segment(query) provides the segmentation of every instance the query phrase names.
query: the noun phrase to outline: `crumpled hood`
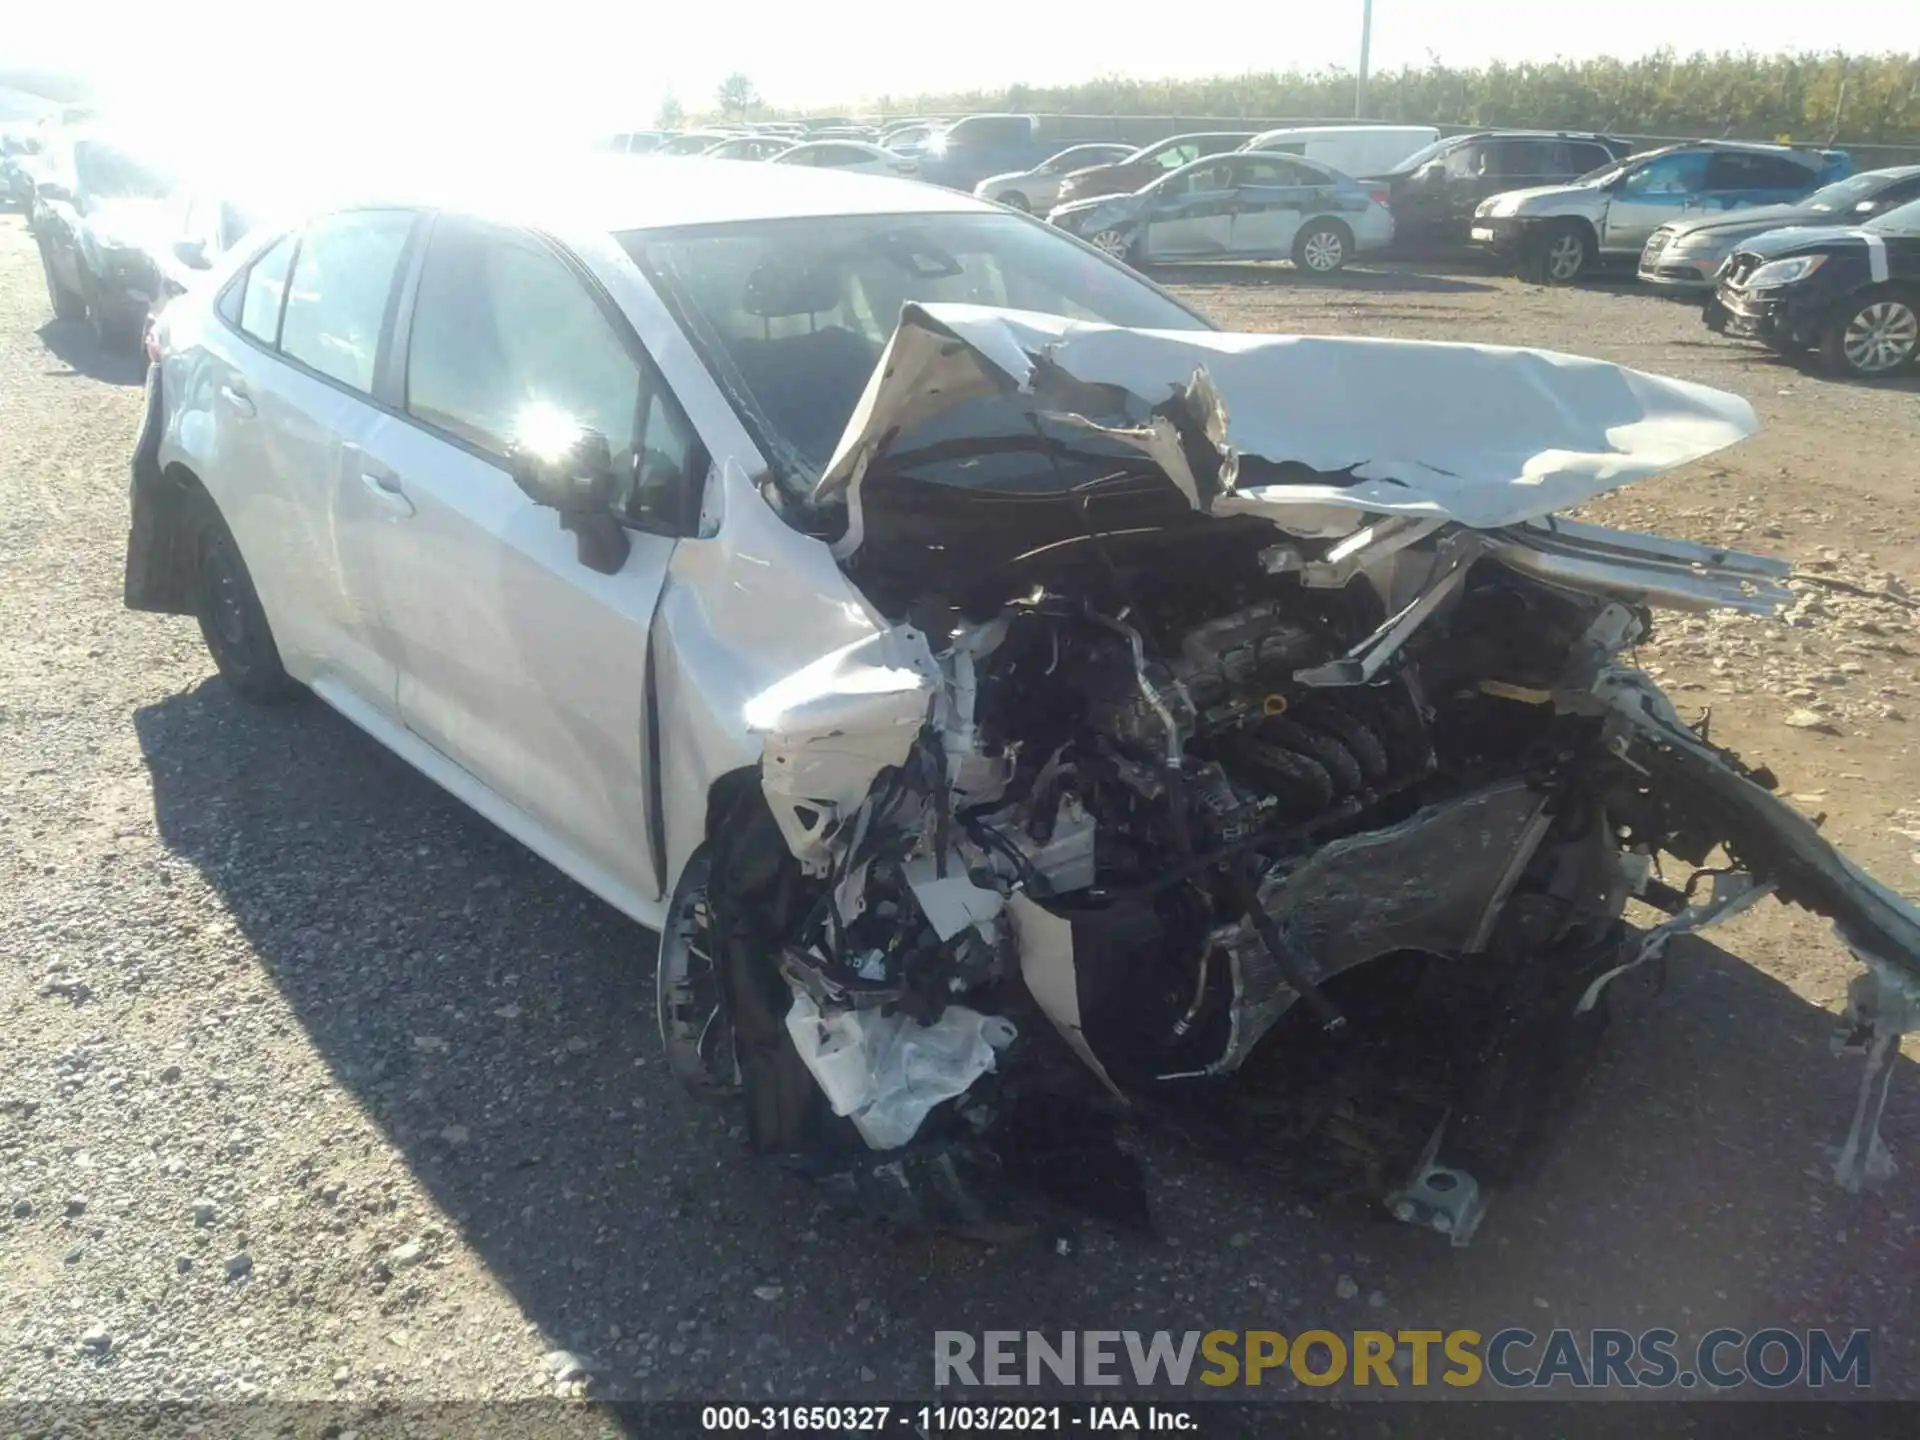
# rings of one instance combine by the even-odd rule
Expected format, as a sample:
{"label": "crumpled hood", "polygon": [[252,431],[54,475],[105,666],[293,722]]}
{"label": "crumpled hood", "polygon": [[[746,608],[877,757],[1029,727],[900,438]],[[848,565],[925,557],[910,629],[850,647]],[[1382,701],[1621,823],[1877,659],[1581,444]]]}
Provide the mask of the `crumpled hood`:
{"label": "crumpled hood", "polygon": [[[1261,515],[1294,535],[1328,537],[1350,533],[1371,513],[1442,519],[1481,529],[1517,524],[1576,506],[1608,490],[1710,454],[1755,432],[1756,420],[1746,400],[1707,387],[1554,352],[1474,344],[1330,337],[1134,330],[988,306],[909,304],[814,492],[815,503],[847,503],[850,524],[835,553],[850,555],[861,542],[860,487],[920,426],[987,396],[1006,400],[1004,435],[1045,414],[1142,452],[1203,512]],[[1305,467],[1298,481],[1241,483],[1243,472],[1271,475],[1273,466]]]}
{"label": "crumpled hood", "polygon": [[1822,226],[1803,226],[1769,230],[1741,243],[1740,249],[1769,259],[1842,242],[1870,245],[1881,238],[1857,226]]}

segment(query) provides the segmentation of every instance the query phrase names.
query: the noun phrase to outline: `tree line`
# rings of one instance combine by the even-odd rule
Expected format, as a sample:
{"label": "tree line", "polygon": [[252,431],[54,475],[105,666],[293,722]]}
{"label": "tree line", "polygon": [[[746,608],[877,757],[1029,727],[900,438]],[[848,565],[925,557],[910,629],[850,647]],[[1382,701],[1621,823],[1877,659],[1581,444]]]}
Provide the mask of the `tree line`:
{"label": "tree line", "polygon": [[[1454,67],[1437,60],[1370,76],[1366,109],[1371,119],[1479,127],[1608,130],[1616,133],[1874,144],[1920,144],[1920,54],[1682,54],[1665,49],[1638,59],[1608,58]],[[1065,86],[1009,85],[1003,89],[881,98],[877,106],[884,114],[947,114],[1004,110],[1096,115],[1169,115],[1234,117],[1343,116],[1355,113],[1356,76],[1343,68],[1162,80],[1109,76]]]}

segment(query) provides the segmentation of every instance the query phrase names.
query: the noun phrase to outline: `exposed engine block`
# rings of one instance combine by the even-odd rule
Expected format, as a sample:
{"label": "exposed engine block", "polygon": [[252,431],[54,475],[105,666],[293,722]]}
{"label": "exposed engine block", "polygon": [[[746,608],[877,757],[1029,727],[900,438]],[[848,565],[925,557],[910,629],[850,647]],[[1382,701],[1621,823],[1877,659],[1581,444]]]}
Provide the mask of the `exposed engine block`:
{"label": "exposed engine block", "polygon": [[1417,708],[1402,681],[1344,691],[1311,690],[1296,683],[1294,673],[1328,659],[1340,646],[1319,623],[1301,616],[1284,600],[1267,600],[1193,626],[1180,635],[1173,653],[1151,655],[1138,633],[1120,622],[1094,617],[1119,637],[1084,674],[1089,725],[1130,759],[1146,765],[1185,751],[1191,741],[1200,764],[1191,787],[1202,816],[1229,833],[1258,799],[1262,815],[1305,820],[1343,803],[1358,807],[1431,771],[1432,755]]}

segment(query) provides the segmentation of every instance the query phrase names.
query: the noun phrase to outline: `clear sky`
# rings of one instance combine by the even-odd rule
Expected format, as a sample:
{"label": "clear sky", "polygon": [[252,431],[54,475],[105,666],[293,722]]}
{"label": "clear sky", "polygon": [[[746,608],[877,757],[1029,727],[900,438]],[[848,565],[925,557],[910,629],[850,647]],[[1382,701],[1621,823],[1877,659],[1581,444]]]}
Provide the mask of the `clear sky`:
{"label": "clear sky", "polygon": [[[170,8],[144,0],[93,0],[67,5],[18,2],[0,30],[0,64],[37,64],[73,70],[135,97],[163,97],[170,112],[199,100],[210,124],[228,128],[292,120],[350,129],[456,121],[477,134],[499,126],[566,127],[645,124],[665,91],[703,110],[723,74],[740,69],[772,104],[819,105],[951,89],[1056,83],[1115,73],[1157,78],[1355,63],[1362,0],[1280,6],[1269,0],[1215,0],[1205,7],[1124,6],[1020,0],[951,0],[889,5],[838,0],[719,0],[715,3],[610,4],[603,0],[449,4],[442,0],[343,0],[273,5],[217,0]],[[1920,0],[1840,0],[1734,7],[1659,0],[1614,0],[1586,9],[1530,0],[1376,0],[1373,66],[1377,70],[1437,58],[1455,64],[1646,52],[1655,48],[1920,52]]]}

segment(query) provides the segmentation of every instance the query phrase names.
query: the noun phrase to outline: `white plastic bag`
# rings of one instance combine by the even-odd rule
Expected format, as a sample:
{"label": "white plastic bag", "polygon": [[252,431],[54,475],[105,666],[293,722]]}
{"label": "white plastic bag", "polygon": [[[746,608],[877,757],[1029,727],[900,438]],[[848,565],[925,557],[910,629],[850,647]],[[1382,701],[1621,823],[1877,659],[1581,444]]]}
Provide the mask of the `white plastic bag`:
{"label": "white plastic bag", "polygon": [[785,1023],[802,1059],[827,1096],[836,1114],[850,1117],[869,1147],[881,1150],[896,1148],[911,1140],[933,1106],[964,1093],[981,1075],[995,1068],[995,1052],[1012,1043],[1016,1028],[1003,1017],[986,1015],[965,1006],[949,1005],[932,1025],[924,1026],[903,1013],[883,1014],[879,1009],[851,1009],[823,1014],[809,995],[797,989]]}

